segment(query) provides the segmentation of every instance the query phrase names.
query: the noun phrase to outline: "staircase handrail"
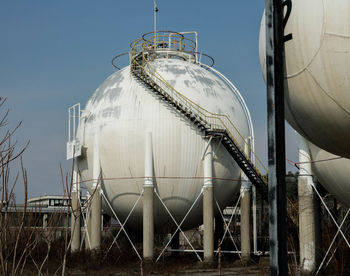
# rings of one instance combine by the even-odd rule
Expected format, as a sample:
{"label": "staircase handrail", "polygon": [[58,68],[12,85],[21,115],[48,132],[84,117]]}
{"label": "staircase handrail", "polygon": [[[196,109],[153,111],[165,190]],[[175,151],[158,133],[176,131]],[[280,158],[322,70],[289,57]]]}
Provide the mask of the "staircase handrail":
{"label": "staircase handrail", "polygon": [[[154,37],[150,37],[146,42],[143,38],[134,41],[131,46],[130,55],[131,70],[133,70],[135,65],[148,74],[156,84],[162,88],[176,101],[183,107],[189,111],[192,111],[194,116],[197,116],[206,121],[212,130],[224,130],[234,142],[239,149],[244,155],[247,160],[249,160],[252,166],[260,175],[263,181],[267,182],[266,174],[262,174],[260,170],[268,171],[259,158],[227,115],[210,112],[176,90],[168,81],[163,78],[149,62],[150,56],[158,50],[151,49],[154,44]],[[255,158],[254,163],[241,147],[242,144],[247,146]],[[238,134],[238,138],[233,135],[234,132]],[[257,163],[261,168],[259,171],[256,165]],[[236,140],[238,139],[242,142],[240,143]],[[169,89],[171,93],[168,92]]]}

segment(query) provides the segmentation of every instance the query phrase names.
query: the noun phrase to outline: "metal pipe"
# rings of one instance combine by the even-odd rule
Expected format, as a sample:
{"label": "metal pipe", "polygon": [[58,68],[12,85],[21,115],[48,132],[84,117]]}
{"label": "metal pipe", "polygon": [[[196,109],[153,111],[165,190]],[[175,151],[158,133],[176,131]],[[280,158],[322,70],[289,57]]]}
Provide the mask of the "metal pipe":
{"label": "metal pipe", "polygon": [[75,115],[76,113],[75,106],[73,106],[73,139],[75,142],[75,117],[76,119]]}
{"label": "metal pipe", "polygon": [[71,119],[71,108],[68,108],[68,116],[69,114],[68,119],[68,142],[71,142],[71,133],[70,135],[71,127],[70,123]]}
{"label": "metal pipe", "polygon": [[268,145],[268,184],[269,206],[269,228],[270,250],[270,275],[288,275],[287,242],[286,236],[287,226],[285,175],[285,130],[284,107],[284,69],[283,18],[282,0],[266,0],[265,16],[266,20],[266,54],[267,96]]}
{"label": "metal pipe", "polygon": [[155,0],[154,1],[154,47],[156,50],[156,38],[157,34],[156,27],[156,15],[158,11],[157,5],[157,1]]}
{"label": "metal pipe", "polygon": [[181,34],[194,34],[195,36],[195,60],[197,64],[198,61],[198,56],[197,58],[198,52],[198,33],[195,31],[187,31],[185,32],[178,32]]}

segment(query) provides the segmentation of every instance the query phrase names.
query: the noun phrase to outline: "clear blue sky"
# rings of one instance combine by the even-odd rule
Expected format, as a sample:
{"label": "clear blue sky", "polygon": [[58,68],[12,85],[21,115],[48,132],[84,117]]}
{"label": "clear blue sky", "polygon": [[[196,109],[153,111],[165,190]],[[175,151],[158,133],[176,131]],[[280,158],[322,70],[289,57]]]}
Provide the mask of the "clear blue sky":
{"label": "clear blue sky", "polygon": [[[145,33],[153,30],[153,0],[126,1],[112,0],[98,1],[76,0],[46,1],[48,0],[24,1],[11,0],[0,2],[0,93],[7,98],[7,105],[10,109],[10,120],[12,124],[23,120],[23,125],[16,135],[22,144],[27,140],[32,141],[23,158],[28,171],[30,190],[30,197],[45,194],[58,194],[62,191],[59,173],[59,164],[62,163],[65,170],[69,171],[70,163],[65,161],[67,134],[67,108],[79,101],[83,106],[101,82],[114,71],[111,65],[111,59],[117,54],[128,51],[130,42]],[[266,104],[265,85],[262,78],[258,55],[258,39],[261,16],[263,12],[265,0],[187,1],[183,0],[173,1],[158,0],[159,11],[157,21],[158,29],[180,31],[196,30],[199,34],[199,49],[215,58],[215,67],[234,83],[244,98],[250,110],[256,134],[256,150],[262,160],[267,161],[266,128]],[[288,128],[287,137],[287,158],[296,160],[297,144],[294,132]],[[20,189],[17,198],[22,198]]]}

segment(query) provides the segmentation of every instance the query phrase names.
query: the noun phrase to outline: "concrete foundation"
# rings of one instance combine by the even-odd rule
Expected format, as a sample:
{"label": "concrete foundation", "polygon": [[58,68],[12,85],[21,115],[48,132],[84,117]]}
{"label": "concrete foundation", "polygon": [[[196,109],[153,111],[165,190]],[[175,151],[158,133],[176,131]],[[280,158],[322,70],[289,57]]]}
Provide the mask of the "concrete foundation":
{"label": "concrete foundation", "polygon": [[213,211],[214,203],[214,191],[212,177],[213,179],[212,152],[212,148],[210,143],[205,154],[204,161],[204,176],[203,199],[203,223],[204,229],[203,238],[204,258],[204,262],[209,263],[213,263],[214,251],[214,209]]}

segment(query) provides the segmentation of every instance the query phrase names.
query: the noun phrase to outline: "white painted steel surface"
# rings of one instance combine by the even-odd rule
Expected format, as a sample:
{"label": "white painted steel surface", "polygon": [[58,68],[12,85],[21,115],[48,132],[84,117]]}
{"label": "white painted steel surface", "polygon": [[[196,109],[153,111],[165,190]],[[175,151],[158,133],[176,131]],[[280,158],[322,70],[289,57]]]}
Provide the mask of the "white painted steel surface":
{"label": "white painted steel surface", "polygon": [[325,188],[329,192],[334,195],[345,204],[350,208],[350,182],[349,178],[350,166],[350,159],[344,158],[340,158],[337,156],[326,151],[321,149],[310,142],[306,141],[307,144],[310,151],[311,159],[313,161],[311,164],[312,171],[319,181]]}
{"label": "white painted steel surface", "polygon": [[312,159],[305,139],[300,136],[299,151],[299,163],[298,190],[299,222],[300,267],[303,274],[310,275],[314,275],[317,264],[317,241],[316,204],[315,197],[317,196],[313,188],[315,181],[310,161]]}
{"label": "white painted steel surface", "polygon": [[[285,92],[286,112],[286,117],[289,123],[302,135],[323,149],[338,155],[350,157],[350,72],[349,68],[350,60],[350,0],[292,0],[285,3],[291,3],[289,7],[285,5],[286,17],[285,35],[292,34],[292,39],[285,42],[286,75],[286,85],[289,89]],[[260,32],[260,58],[265,78],[266,65],[265,54],[265,20],[263,17]]]}
{"label": "white painted steel surface", "polygon": [[[80,140],[86,151],[86,158],[78,161],[83,181],[90,190],[91,184],[95,133],[99,136],[99,154],[105,193],[116,213],[122,218],[126,217],[142,190],[144,172],[145,134],[152,131],[154,170],[154,185],[166,205],[177,220],[181,220],[201,190],[203,183],[203,166],[202,155],[208,141],[194,124],[138,81],[130,75],[130,67],[126,67],[108,77],[95,92],[85,107],[79,130]],[[228,115],[246,139],[249,135],[248,121],[239,99],[231,88],[217,76],[195,64],[175,59],[157,59],[152,63],[160,74],[177,90],[209,111]],[[241,171],[232,158],[218,141],[213,141],[213,176],[224,179],[214,179],[215,195],[222,208],[228,204],[239,190],[240,184],[239,180]],[[166,231],[175,226],[159,201],[155,199],[155,231]],[[184,229],[202,224],[202,203],[198,202],[184,225]],[[140,200],[131,216],[127,225],[132,228],[141,230],[142,220],[142,203]]]}

